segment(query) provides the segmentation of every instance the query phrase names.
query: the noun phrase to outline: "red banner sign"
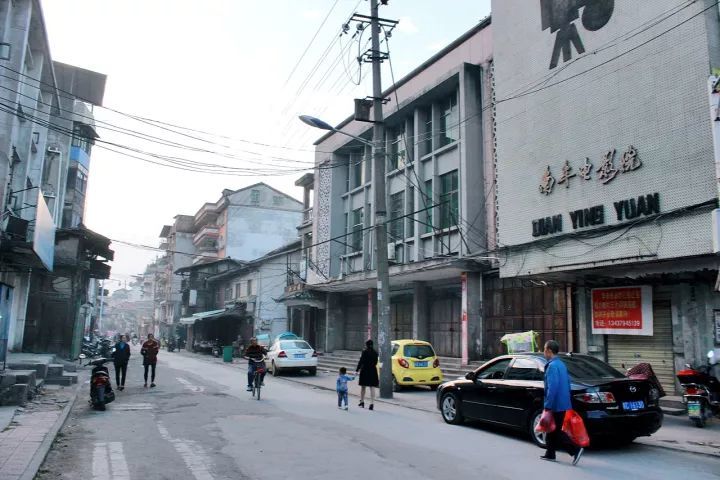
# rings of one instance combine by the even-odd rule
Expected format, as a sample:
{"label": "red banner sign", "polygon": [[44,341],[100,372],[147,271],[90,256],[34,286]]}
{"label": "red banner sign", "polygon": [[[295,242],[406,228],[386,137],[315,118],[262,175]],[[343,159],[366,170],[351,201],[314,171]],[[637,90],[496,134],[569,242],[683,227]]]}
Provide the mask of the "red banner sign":
{"label": "red banner sign", "polygon": [[652,298],[652,288],[648,286],[634,286],[630,287],[621,287],[592,289],[592,334],[647,335],[653,335]]}

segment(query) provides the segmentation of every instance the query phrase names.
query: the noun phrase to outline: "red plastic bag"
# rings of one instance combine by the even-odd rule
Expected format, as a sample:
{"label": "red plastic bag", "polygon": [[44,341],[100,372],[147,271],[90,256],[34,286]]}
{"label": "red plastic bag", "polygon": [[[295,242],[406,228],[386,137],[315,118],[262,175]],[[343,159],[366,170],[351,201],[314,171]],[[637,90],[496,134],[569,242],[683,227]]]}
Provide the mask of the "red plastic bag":
{"label": "red plastic bag", "polygon": [[547,433],[553,432],[557,428],[555,422],[553,412],[550,410],[544,410],[539,422],[538,423],[535,428],[535,431],[542,433],[542,432]]}
{"label": "red plastic bag", "polygon": [[562,431],[567,434],[574,444],[583,448],[588,447],[590,443],[590,439],[581,416],[575,410],[568,410],[565,415],[562,427]]}

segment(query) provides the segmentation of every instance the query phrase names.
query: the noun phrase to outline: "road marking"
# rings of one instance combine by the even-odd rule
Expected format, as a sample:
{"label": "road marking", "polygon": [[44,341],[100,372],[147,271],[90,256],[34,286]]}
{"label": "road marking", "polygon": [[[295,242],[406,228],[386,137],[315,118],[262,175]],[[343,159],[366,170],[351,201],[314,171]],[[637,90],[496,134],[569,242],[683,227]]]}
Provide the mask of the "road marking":
{"label": "road marking", "polygon": [[173,439],[165,426],[161,423],[157,421],[157,427],[163,439],[171,443],[195,478],[197,480],[215,480],[207,467],[211,462],[210,457],[206,454],[201,445],[194,441],[181,439]]}
{"label": "road marking", "polygon": [[200,393],[204,391],[205,389],[204,387],[191,384],[192,383],[185,379],[180,377],[176,377],[176,380],[183,384],[185,388],[196,393]]}
{"label": "road marking", "polygon": [[113,410],[124,411],[151,410],[154,408],[152,403],[132,403],[124,404],[120,404],[113,404],[112,408]]}
{"label": "road marking", "polygon": [[130,480],[130,476],[128,467],[121,442],[97,442],[93,452],[93,459],[92,468],[93,480]]}

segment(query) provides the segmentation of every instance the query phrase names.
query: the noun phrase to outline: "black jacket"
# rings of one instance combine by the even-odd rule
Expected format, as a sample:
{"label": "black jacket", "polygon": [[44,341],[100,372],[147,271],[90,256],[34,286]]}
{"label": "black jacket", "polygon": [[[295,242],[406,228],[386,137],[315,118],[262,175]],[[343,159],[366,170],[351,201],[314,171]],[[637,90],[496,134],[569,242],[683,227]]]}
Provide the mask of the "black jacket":
{"label": "black jacket", "polygon": [[128,363],[129,359],[131,355],[130,348],[129,344],[125,343],[124,348],[120,349],[120,341],[115,346],[115,351],[113,354],[113,362],[116,364],[121,364]]}
{"label": "black jacket", "polygon": [[379,381],[377,368],[378,360],[378,354],[373,348],[366,348],[362,353],[356,369],[359,373],[359,385],[362,386],[379,387]]}

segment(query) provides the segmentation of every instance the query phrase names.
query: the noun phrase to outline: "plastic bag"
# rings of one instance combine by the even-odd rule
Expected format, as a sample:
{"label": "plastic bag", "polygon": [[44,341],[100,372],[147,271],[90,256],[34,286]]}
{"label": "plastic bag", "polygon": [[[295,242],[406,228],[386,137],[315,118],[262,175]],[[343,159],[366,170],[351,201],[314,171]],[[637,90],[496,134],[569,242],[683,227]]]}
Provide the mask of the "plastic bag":
{"label": "plastic bag", "polygon": [[588,447],[590,443],[590,439],[581,416],[575,410],[568,410],[566,412],[562,427],[562,431],[567,434],[574,444],[583,448]]}
{"label": "plastic bag", "polygon": [[553,432],[557,427],[554,418],[553,412],[550,410],[544,410],[539,422],[538,423],[535,428],[535,431],[542,433],[542,432],[547,433]]}

